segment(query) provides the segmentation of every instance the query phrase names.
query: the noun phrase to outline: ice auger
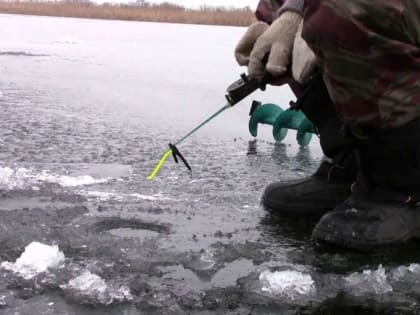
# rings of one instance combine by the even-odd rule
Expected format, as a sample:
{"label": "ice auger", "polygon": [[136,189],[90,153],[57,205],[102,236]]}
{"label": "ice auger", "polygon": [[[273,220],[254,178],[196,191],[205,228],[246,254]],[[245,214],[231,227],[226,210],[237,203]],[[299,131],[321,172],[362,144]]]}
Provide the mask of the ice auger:
{"label": "ice auger", "polygon": [[[294,129],[298,130],[298,134],[297,138],[300,145],[306,145],[310,142],[313,132],[315,132],[314,126],[306,118],[302,112],[294,110],[289,110],[283,111],[279,106],[272,104],[268,104],[262,105],[254,101],[251,111],[251,118],[249,124],[249,130],[254,137],[257,136],[258,123],[268,124],[273,125],[273,132],[274,138],[278,141],[283,140],[287,133],[287,129]],[[226,96],[227,103],[216,112],[195,127],[183,137],[174,143],[170,143],[169,146],[148,178],[149,180],[153,180],[157,176],[167,159],[172,155],[177,163],[179,158],[191,172],[191,167],[178,149],[177,146],[205,125],[227,109],[232,107],[251,94],[258,89],[264,90],[268,80],[259,81],[249,76],[242,74],[240,79],[231,84],[227,89]]]}
{"label": "ice auger", "polygon": [[316,129],[312,122],[307,119],[303,112],[293,109],[284,110],[276,104],[267,104],[261,105],[261,102],[254,101],[251,107],[249,125],[249,130],[252,136],[256,137],[258,133],[258,123],[273,125],[273,136],[276,141],[282,141],[286,136],[289,129],[297,130],[297,141],[301,146],[305,146],[309,144],[312,138],[313,133],[316,133]]}

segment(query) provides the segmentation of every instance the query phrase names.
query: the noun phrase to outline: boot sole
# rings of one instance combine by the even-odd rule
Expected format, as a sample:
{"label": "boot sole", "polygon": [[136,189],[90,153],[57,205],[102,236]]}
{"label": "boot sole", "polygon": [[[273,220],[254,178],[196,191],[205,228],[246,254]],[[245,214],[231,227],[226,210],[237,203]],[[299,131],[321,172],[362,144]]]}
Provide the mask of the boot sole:
{"label": "boot sole", "polygon": [[313,230],[311,238],[315,241],[322,244],[331,245],[337,247],[352,249],[363,251],[367,251],[381,247],[389,247],[393,246],[397,244],[405,243],[411,240],[420,238],[420,228],[397,239],[389,240],[368,240],[356,237],[346,239],[337,235],[332,235],[328,231],[319,229],[318,227],[314,227],[316,228]]}
{"label": "boot sole", "polygon": [[264,198],[262,198],[261,203],[264,209],[274,215],[281,216],[294,217],[309,216],[318,217],[322,216],[326,213],[334,208],[336,206],[332,206],[327,208],[309,208],[311,207],[305,208],[301,206],[295,207],[294,208],[291,204],[285,205],[284,204],[280,205],[277,203],[271,202]]}

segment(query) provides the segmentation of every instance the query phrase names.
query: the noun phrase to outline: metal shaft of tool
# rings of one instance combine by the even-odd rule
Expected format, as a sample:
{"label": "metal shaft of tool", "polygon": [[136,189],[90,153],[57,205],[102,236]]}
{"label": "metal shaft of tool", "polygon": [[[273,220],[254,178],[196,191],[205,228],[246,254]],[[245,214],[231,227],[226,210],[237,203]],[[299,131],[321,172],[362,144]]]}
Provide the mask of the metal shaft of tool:
{"label": "metal shaft of tool", "polygon": [[228,102],[227,104],[215,113],[201,123],[197,126],[191,131],[186,135],[175,143],[174,145],[176,146],[178,145],[193,134],[194,133],[209,122],[210,121],[227,109],[231,107],[231,106]]}

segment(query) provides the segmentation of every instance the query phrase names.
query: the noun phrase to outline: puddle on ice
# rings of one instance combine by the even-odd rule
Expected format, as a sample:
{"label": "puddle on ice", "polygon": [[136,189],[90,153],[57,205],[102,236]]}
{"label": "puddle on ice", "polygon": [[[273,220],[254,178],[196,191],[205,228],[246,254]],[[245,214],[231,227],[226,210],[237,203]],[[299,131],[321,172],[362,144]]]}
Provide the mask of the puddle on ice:
{"label": "puddle on ice", "polygon": [[244,277],[254,271],[255,265],[250,260],[246,259],[240,259],[228,264],[222,269],[217,272],[212,279],[212,283],[216,284],[218,288],[226,288],[231,286],[235,286],[238,278]]}
{"label": "puddle on ice", "polygon": [[17,259],[15,263],[5,262],[1,263],[1,267],[5,269],[13,272],[26,279],[30,279],[41,273],[46,272],[47,270],[60,267],[65,261],[65,257],[63,253],[59,250],[58,246],[51,246],[47,245],[37,242],[33,242],[27,246],[21,256]]}

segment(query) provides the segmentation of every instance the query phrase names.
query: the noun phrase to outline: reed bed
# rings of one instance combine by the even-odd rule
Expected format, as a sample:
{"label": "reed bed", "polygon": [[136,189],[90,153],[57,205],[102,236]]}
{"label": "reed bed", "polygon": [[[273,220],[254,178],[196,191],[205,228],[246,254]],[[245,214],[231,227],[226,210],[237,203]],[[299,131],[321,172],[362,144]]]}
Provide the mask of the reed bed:
{"label": "reed bed", "polygon": [[197,10],[187,9],[183,7],[167,3],[158,5],[150,5],[146,3],[126,5],[112,5],[108,4],[98,5],[88,2],[40,2],[0,1],[0,13],[36,15],[47,16],[70,17],[102,19],[108,19],[138,21],[145,21],[192,24],[221,25],[232,26],[247,26],[253,21],[254,17],[252,10],[250,8],[238,9],[234,9],[203,7]]}

